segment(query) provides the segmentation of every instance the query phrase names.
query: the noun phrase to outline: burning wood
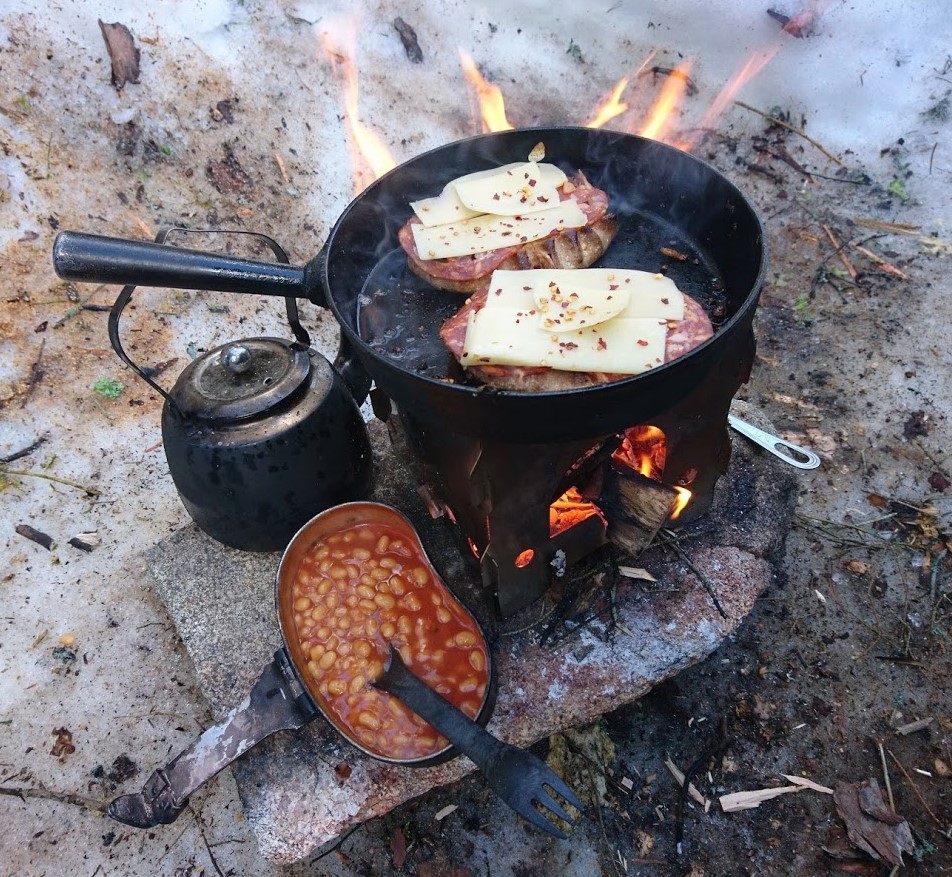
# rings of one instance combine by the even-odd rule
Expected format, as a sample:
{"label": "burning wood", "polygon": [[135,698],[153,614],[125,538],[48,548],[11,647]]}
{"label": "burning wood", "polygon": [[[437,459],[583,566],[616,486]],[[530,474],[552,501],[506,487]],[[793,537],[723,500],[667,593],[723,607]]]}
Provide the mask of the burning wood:
{"label": "burning wood", "polygon": [[648,546],[675,509],[679,497],[677,489],[645,476],[627,466],[613,464],[606,473],[605,484],[599,503],[608,518],[607,539],[635,556],[639,555]]}

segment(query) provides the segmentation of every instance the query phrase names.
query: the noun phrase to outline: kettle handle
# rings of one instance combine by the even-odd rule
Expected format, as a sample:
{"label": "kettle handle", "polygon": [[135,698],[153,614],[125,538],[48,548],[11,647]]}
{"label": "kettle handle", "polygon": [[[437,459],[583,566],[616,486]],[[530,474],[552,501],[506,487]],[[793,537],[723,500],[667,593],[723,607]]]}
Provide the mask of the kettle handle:
{"label": "kettle handle", "polygon": [[[122,345],[119,330],[119,321],[122,313],[130,300],[137,285],[124,285],[111,308],[108,320],[108,337],[113,348],[119,358],[155,390],[163,396],[172,407],[178,410],[176,403],[169,393],[129,357]],[[284,249],[270,237],[261,233],[243,230],[211,230],[191,229],[173,226],[161,229],[154,240],[158,244],[166,244],[169,236],[175,232],[213,234],[242,234],[256,237],[265,242],[272,251],[278,261],[284,264],[290,264],[290,260]],[[296,299],[291,296],[285,296],[287,319],[295,338],[292,346],[296,349],[308,350],[310,346],[310,337],[300,322]]]}

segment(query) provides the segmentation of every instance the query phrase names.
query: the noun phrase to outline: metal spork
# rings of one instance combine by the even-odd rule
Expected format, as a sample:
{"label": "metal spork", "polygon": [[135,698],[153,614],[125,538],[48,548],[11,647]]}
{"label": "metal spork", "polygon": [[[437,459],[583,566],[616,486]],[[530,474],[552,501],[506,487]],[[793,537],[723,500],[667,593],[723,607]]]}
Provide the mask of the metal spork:
{"label": "metal spork", "polygon": [[402,661],[398,652],[391,647],[390,663],[384,674],[372,684],[398,698],[429,723],[475,763],[482,772],[489,786],[514,810],[530,822],[557,837],[565,839],[567,835],[539,810],[536,805],[547,810],[571,826],[577,821],[546,791],[547,786],[578,811],[582,811],[582,805],[572,790],[539,758],[527,751],[501,741],[464,714],[411,672]]}

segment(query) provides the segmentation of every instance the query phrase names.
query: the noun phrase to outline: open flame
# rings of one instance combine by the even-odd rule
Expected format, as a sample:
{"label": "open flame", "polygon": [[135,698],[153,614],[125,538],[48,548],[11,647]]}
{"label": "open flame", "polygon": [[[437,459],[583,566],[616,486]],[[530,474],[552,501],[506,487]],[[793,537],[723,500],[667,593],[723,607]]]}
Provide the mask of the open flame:
{"label": "open flame", "polygon": [[663,132],[669,127],[675,111],[687,89],[689,79],[690,62],[686,61],[668,75],[656,100],[649,113],[648,119],[639,132],[644,137],[661,140]]}
{"label": "open flame", "polygon": [[506,115],[504,99],[501,89],[496,85],[486,80],[482,75],[471,56],[461,48],[459,52],[462,67],[467,80],[473,89],[478,103],[482,120],[483,132],[494,132],[514,129]]}
{"label": "open flame", "polygon": [[351,135],[351,150],[354,172],[355,194],[359,194],[373,181],[395,167],[396,163],[383,141],[359,119],[359,85],[356,59],[356,17],[335,20],[333,27],[323,31],[320,38],[322,49],[330,62],[335,76],[342,84],[344,92],[345,115]]}

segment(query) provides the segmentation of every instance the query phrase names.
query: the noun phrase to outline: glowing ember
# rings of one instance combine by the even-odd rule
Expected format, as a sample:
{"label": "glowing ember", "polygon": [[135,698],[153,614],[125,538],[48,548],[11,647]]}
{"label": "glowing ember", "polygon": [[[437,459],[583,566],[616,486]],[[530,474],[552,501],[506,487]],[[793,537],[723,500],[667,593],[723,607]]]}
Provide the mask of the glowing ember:
{"label": "glowing ember", "polygon": [[661,481],[665,469],[667,447],[663,431],[657,427],[649,425],[640,425],[627,430],[623,442],[613,454],[613,459],[628,466],[646,477]]}
{"label": "glowing ember", "polygon": [[549,518],[550,538],[570,528],[594,515],[601,515],[600,510],[591,502],[585,499],[576,488],[572,486],[558,499],[550,505]]}
{"label": "glowing ember", "polygon": [[352,150],[355,181],[355,191],[357,195],[373,181],[396,166],[396,162],[381,139],[359,119],[358,102],[359,89],[357,67],[355,59],[356,31],[356,19],[352,18],[335,23],[336,39],[329,29],[321,34],[322,48],[331,62],[335,76],[342,82],[344,89],[345,113],[356,151]]}
{"label": "glowing ember", "polygon": [[639,132],[642,136],[655,139],[662,139],[662,133],[670,124],[675,109],[686,91],[689,81],[690,62],[685,62],[667,77],[659,95],[650,111],[648,120]]}
{"label": "glowing ember", "polygon": [[475,90],[479,105],[484,132],[494,132],[514,129],[506,117],[504,99],[500,88],[483,77],[472,58],[464,50],[459,49],[461,64],[467,79]]}
{"label": "glowing ember", "polygon": [[518,568],[523,568],[529,565],[534,558],[534,549],[527,549],[518,554],[513,564]]}

